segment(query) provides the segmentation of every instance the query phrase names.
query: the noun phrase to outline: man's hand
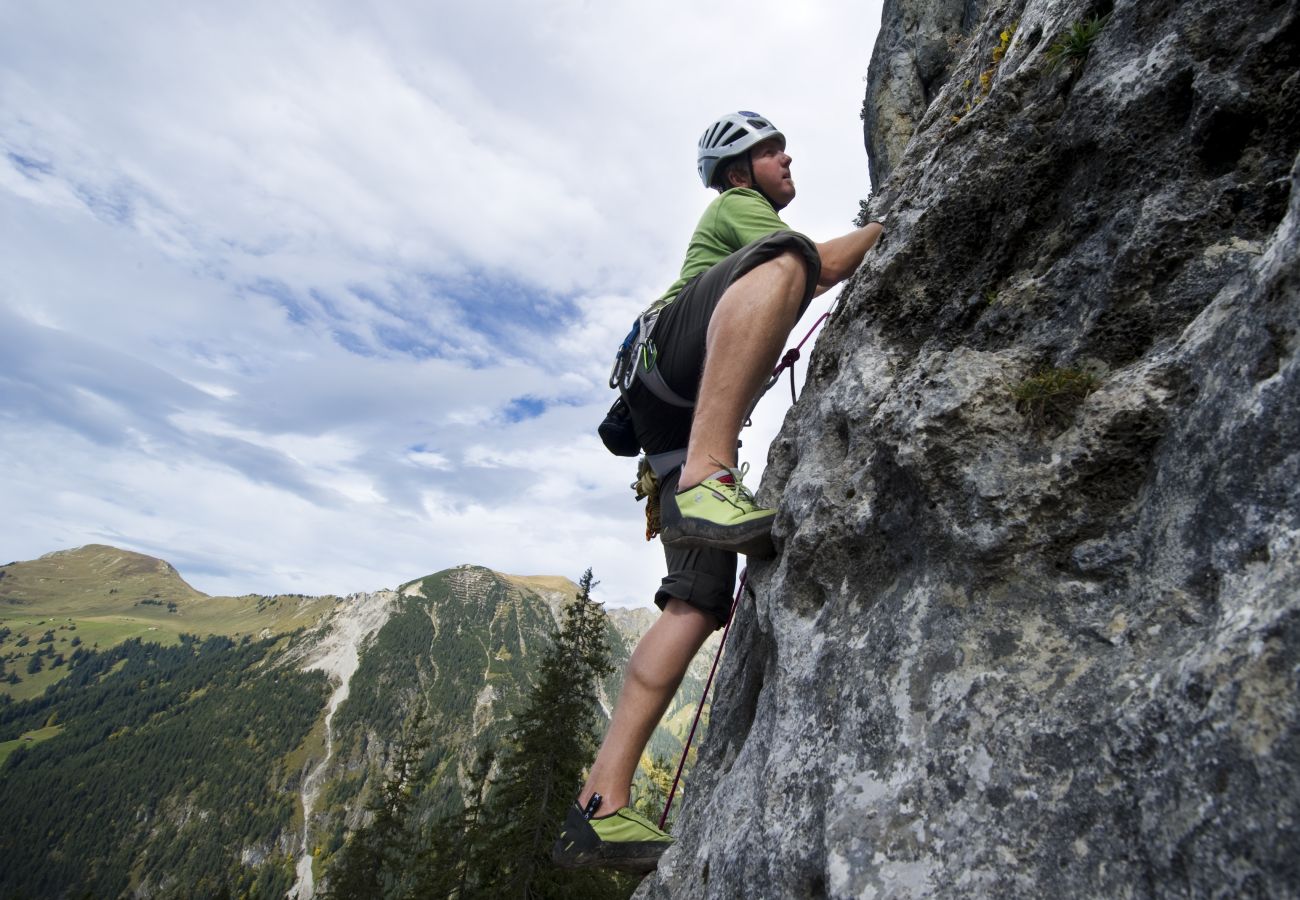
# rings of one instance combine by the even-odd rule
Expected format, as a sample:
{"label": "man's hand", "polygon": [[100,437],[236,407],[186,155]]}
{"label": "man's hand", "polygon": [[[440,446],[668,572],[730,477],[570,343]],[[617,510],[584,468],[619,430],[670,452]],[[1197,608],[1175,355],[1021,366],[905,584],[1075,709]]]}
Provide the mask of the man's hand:
{"label": "man's hand", "polygon": [[849,233],[826,242],[816,244],[821,260],[821,270],[818,282],[817,294],[821,293],[845,279],[857,269],[866,253],[876,243],[884,229],[878,222],[872,222]]}

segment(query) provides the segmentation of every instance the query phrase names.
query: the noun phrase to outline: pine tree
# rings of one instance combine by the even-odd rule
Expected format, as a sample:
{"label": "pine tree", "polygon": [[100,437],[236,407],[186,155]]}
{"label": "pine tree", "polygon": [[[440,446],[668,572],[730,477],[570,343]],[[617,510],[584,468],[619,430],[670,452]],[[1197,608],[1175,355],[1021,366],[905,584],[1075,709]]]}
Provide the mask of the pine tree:
{"label": "pine tree", "polygon": [[437,819],[428,831],[427,845],[413,866],[413,879],[405,896],[409,900],[428,900],[448,898],[468,898],[476,896],[480,873],[490,871],[496,865],[485,853],[487,835],[485,801],[492,783],[490,776],[495,760],[493,748],[486,748],[478,756],[466,775],[471,787],[463,808]]}
{"label": "pine tree", "polygon": [[411,821],[414,790],[420,779],[423,758],[430,744],[425,730],[426,714],[421,709],[414,717],[398,746],[391,773],[369,807],[373,817],[370,823],[355,831],[344,845],[329,870],[327,890],[321,895],[323,900],[367,900],[397,894],[410,876],[408,867],[416,849],[416,825]]}
{"label": "pine tree", "polygon": [[566,873],[552,867],[548,855],[567,810],[581,786],[582,777],[597,748],[596,729],[601,720],[598,694],[601,681],[614,670],[606,642],[603,609],[589,597],[594,584],[590,568],[583,574],[575,601],[566,609],[563,624],[541,662],[539,678],[523,710],[514,717],[495,792],[490,799],[491,849],[496,867],[484,873],[483,895],[518,898],[608,896],[616,881],[600,873]]}
{"label": "pine tree", "polygon": [[[634,810],[657,824],[662,813],[676,773],[677,761],[661,754],[654,754],[646,771],[638,772],[634,793],[635,799]],[[674,812],[666,822],[669,832],[675,817]],[[679,806],[681,798],[680,786],[675,801]]]}

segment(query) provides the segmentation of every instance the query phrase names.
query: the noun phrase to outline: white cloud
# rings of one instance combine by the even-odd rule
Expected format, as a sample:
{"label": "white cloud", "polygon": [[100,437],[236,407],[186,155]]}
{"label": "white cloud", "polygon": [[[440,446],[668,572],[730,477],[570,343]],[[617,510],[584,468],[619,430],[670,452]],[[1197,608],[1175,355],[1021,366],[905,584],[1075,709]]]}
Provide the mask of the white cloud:
{"label": "white cloud", "polygon": [[[868,187],[858,111],[878,10],[826,4],[595,5],[573,2],[456,4],[10,4],[0,12],[0,316],[8,345],[0,358],[2,544],[15,560],[91,541],[116,543],[168,558],[202,591],[347,591],[387,586],[466,561],[520,573],[577,575],[590,564],[611,603],[648,603],[663,565],[658,546],[640,541],[641,515],[627,488],[635,464],[606,455],[593,431],[612,397],[605,387],[611,353],[637,311],[673,279],[690,230],[709,196],[693,179],[693,141],[709,119],[735,106],[758,107],[788,133],[801,195],[785,217],[817,240],[845,231]],[[788,402],[783,384],[758,412],[745,457],[759,465]]]}

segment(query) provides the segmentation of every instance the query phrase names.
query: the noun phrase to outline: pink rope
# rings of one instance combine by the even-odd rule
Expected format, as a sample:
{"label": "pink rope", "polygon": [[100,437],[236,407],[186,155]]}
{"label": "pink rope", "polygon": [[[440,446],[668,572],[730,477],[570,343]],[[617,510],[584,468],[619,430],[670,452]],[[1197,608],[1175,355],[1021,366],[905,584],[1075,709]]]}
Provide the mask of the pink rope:
{"label": "pink rope", "polygon": [[804,337],[796,346],[787,350],[779,363],[774,369],[768,384],[768,388],[774,385],[783,370],[790,368],[790,382],[792,398],[792,403],[797,401],[793,365],[800,357],[802,348],[819,326],[832,314],[828,311],[818,318]]}
{"label": "pink rope", "polygon": [[679,765],[658,826],[660,830],[664,829],[674,797],[681,779],[682,773],[711,685],[713,681],[727,636],[746,583],[747,568],[741,571],[737,592],[721,639],[688,736]]}
{"label": "pink rope", "polygon": [[[684,766],[710,689],[713,681],[727,636],[746,583],[747,568],[741,572],[738,589],[709,675],[683,751],[659,824],[661,830],[665,827],[670,809],[680,782]],[[818,318],[800,342],[794,347],[789,349],[775,368],[764,392],[775,384],[783,370],[790,368],[792,401],[797,402],[793,365],[800,357],[801,349],[821,324],[832,314],[828,311]]]}

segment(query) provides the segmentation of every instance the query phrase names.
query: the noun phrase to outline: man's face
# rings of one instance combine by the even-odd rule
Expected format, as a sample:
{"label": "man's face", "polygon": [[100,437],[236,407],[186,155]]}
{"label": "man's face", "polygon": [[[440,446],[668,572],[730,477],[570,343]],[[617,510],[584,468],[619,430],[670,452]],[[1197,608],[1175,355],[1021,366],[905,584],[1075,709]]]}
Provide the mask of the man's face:
{"label": "man's face", "polygon": [[792,159],[784,150],[784,141],[780,138],[771,138],[754,146],[751,152],[751,162],[755,180],[764,194],[771,199],[778,210],[786,206],[794,197],[796,192],[790,169]]}

